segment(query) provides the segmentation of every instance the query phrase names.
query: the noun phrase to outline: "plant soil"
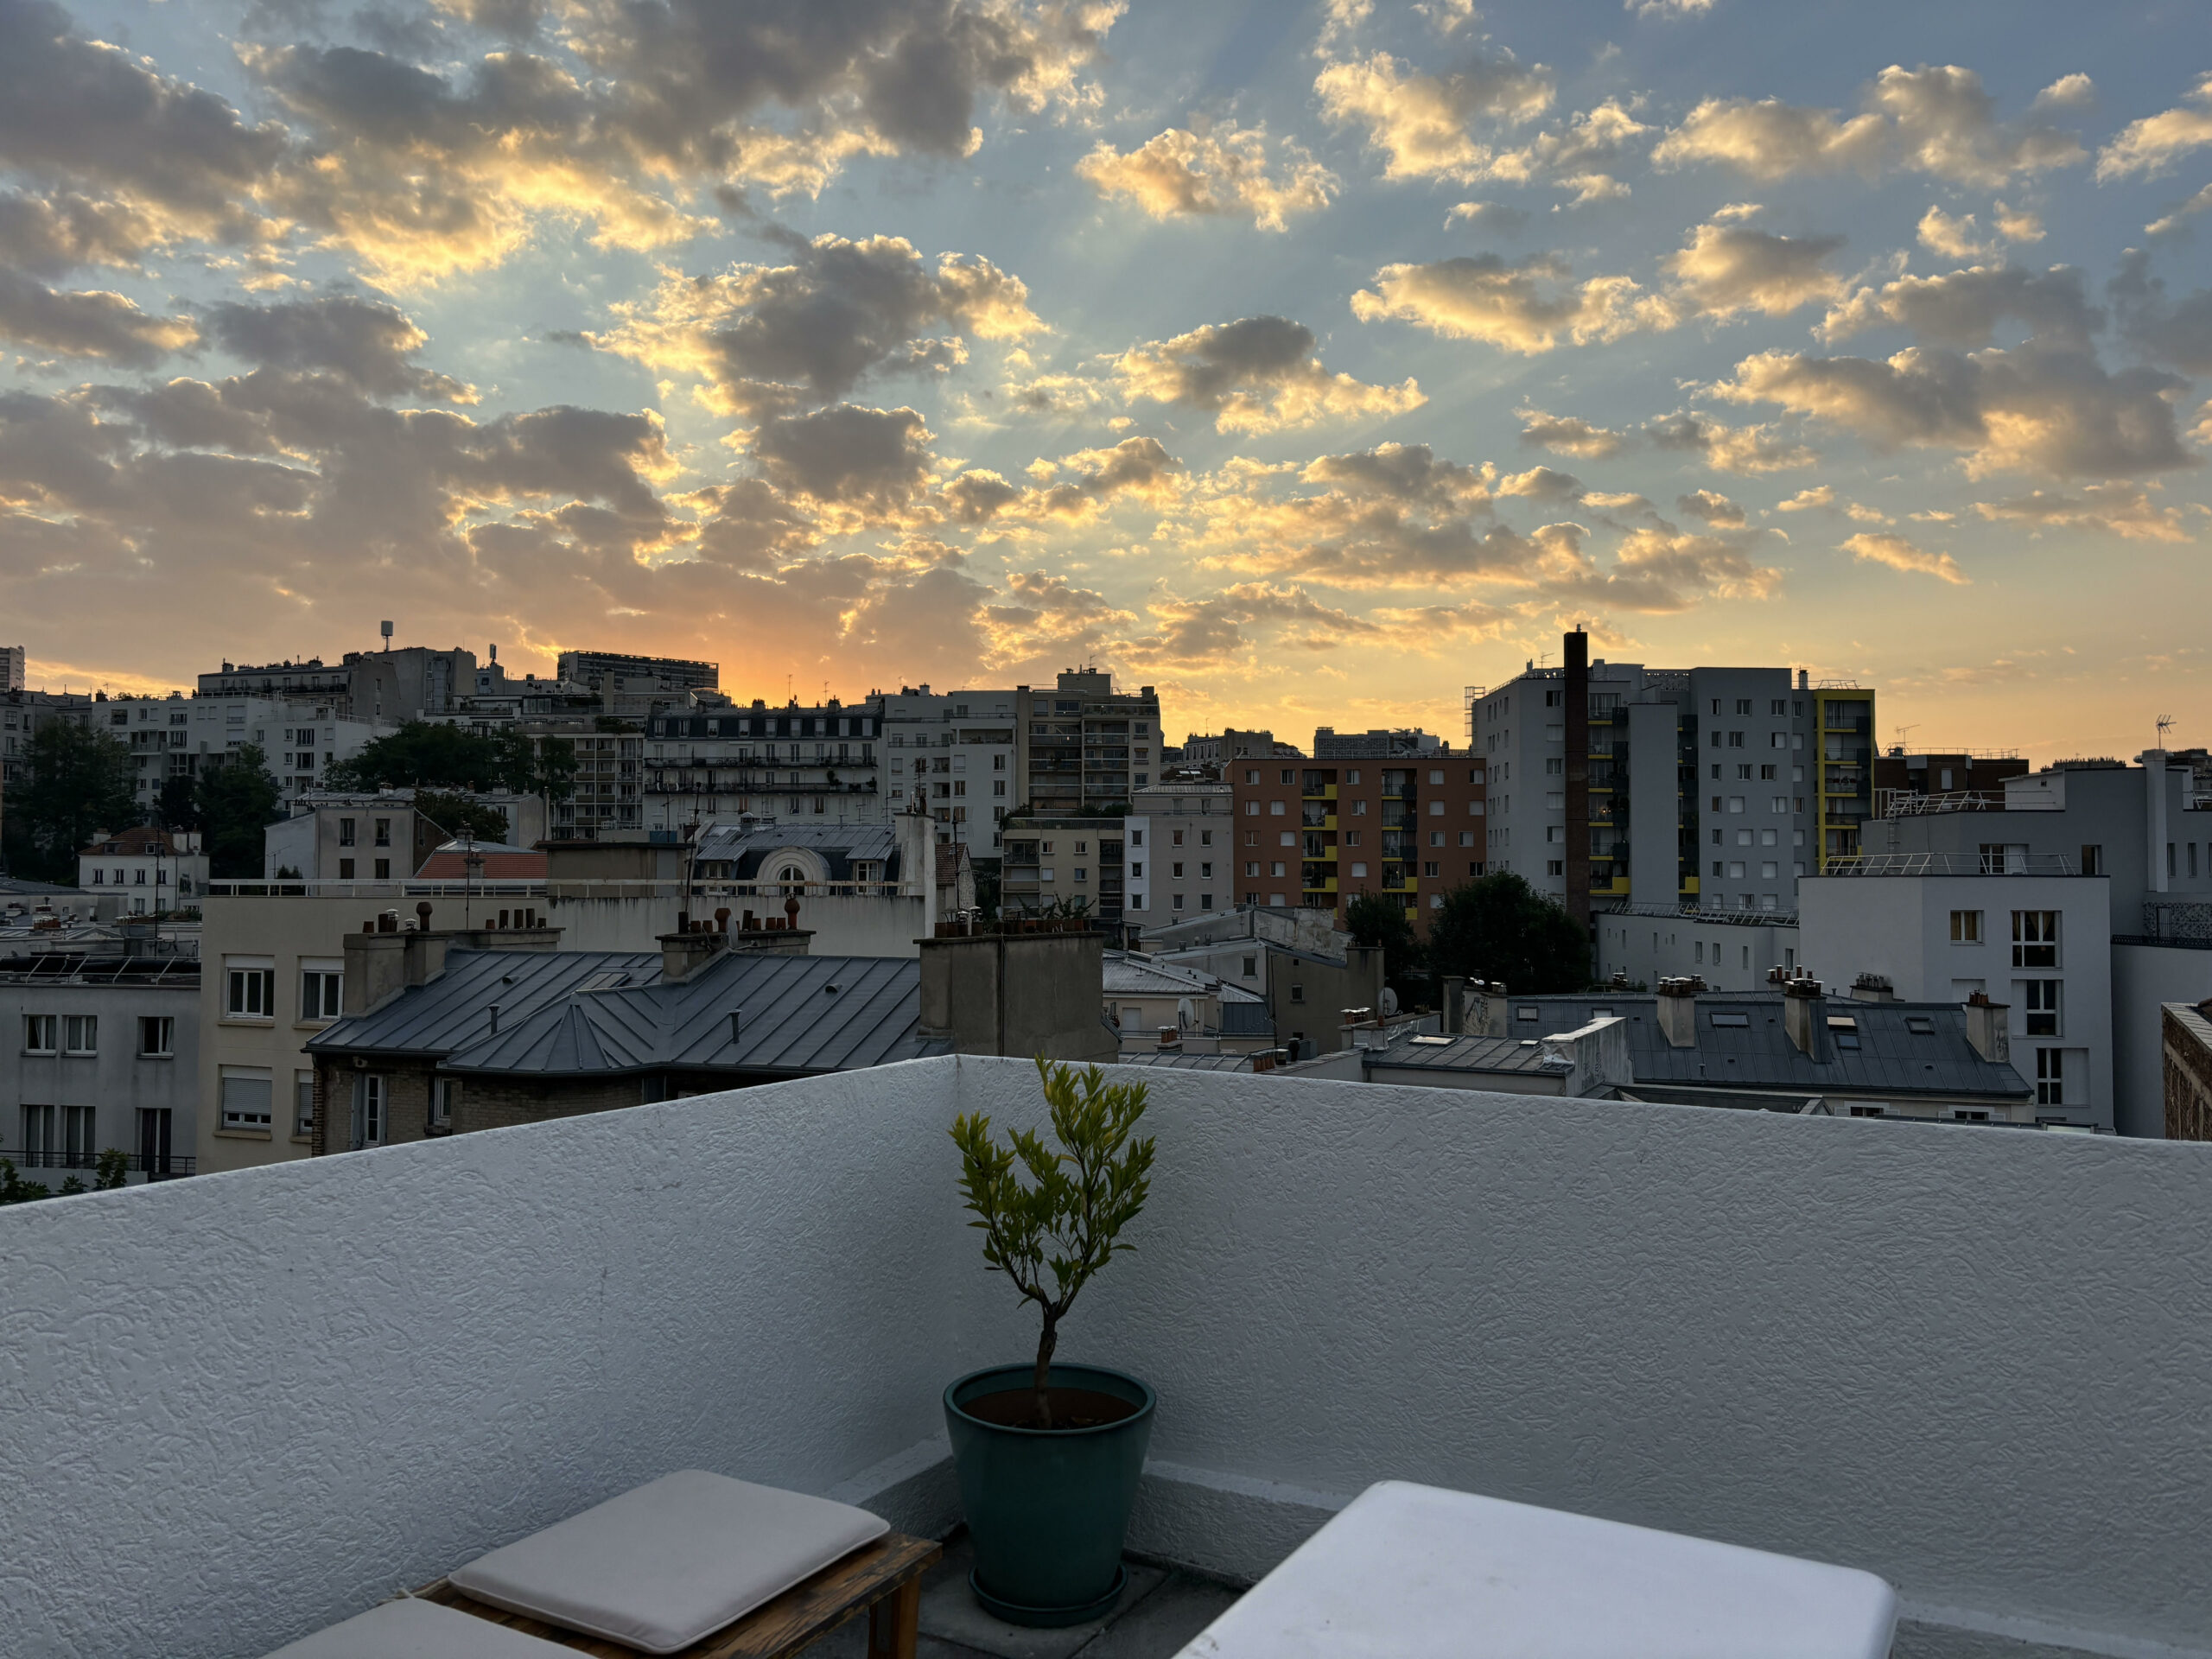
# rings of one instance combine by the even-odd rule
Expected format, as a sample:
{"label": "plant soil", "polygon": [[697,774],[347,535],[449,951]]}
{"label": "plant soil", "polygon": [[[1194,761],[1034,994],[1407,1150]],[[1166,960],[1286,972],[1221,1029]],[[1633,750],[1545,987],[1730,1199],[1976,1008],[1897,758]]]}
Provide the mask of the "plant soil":
{"label": "plant soil", "polygon": [[1101,1391],[1056,1386],[1046,1390],[1052,1418],[1049,1426],[1039,1416],[1037,1391],[1025,1387],[993,1392],[960,1402],[959,1409],[983,1421],[1002,1427],[1027,1429],[1075,1430],[1102,1427],[1135,1415],[1140,1407],[1135,1402]]}

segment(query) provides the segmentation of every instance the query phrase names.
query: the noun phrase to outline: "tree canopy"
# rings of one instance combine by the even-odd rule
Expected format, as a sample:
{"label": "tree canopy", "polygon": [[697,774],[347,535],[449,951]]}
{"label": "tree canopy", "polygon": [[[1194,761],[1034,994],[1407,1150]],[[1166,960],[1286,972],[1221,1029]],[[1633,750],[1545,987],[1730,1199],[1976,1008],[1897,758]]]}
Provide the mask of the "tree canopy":
{"label": "tree canopy", "polygon": [[512,729],[486,737],[453,725],[416,721],[404,723],[395,732],[371,741],[356,755],[327,768],[324,785],[332,789],[368,791],[388,787],[486,792],[543,793],[556,799],[568,795],[576,769],[573,744],[559,738],[532,739]]}
{"label": "tree canopy", "polygon": [[1504,982],[1511,992],[1529,995],[1572,993],[1586,989],[1590,981],[1590,950],[1586,930],[1557,904],[1537,892],[1519,874],[1499,872],[1465,883],[1446,893],[1441,908],[1431,913],[1428,945],[1429,963],[1438,976],[1461,976]]}
{"label": "tree canopy", "polygon": [[266,767],[266,755],[257,746],[247,745],[230,753],[221,766],[202,766],[194,800],[213,877],[253,878],[264,874],[264,831],[283,817],[279,786]]}
{"label": "tree canopy", "polygon": [[499,811],[460,793],[417,788],[413,798],[413,809],[447,839],[473,838],[481,842],[505,842],[510,831],[506,819]]}
{"label": "tree canopy", "polygon": [[1423,957],[1422,946],[1402,902],[1395,897],[1363,891],[1351,899],[1346,908],[1346,928],[1357,944],[1365,946],[1379,946],[1382,949],[1385,980],[1396,986],[1420,969]]}
{"label": "tree canopy", "polygon": [[108,732],[59,718],[49,720],[29,738],[22,756],[29,778],[10,792],[4,807],[5,862],[19,876],[64,885],[75,885],[78,854],[100,833],[119,831],[140,822],[134,760],[126,744]]}

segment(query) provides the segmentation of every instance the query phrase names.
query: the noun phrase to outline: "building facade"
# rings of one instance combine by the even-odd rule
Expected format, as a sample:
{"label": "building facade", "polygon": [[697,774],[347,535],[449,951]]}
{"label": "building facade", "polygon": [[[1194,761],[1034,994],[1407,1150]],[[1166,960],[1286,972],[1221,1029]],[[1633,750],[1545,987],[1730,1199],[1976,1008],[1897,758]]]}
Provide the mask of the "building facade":
{"label": "building facade", "polygon": [[194,957],[118,953],[29,956],[0,960],[0,1155],[14,1162],[25,1178],[56,1189],[73,1179],[89,1186],[99,1155],[113,1148],[127,1154],[130,1181],[193,1173],[197,1130],[200,964]]}
{"label": "building facade", "polygon": [[477,661],[473,652],[457,647],[442,651],[423,647],[346,652],[336,665],[318,658],[254,666],[224,662],[218,671],[198,676],[196,697],[232,700],[257,698],[308,702],[349,719],[392,723],[454,713],[476,685]]}
{"label": "building facade", "polygon": [[969,690],[937,695],[925,684],[870,696],[869,707],[880,715],[883,753],[882,798],[887,810],[903,802],[931,816],[940,843],[967,847],[975,862],[993,868],[1002,857],[1003,822],[1018,804],[1017,693],[1012,690]]}
{"label": "building facade", "polygon": [[1872,805],[1871,752],[1875,698],[1872,690],[1833,683],[1814,688],[1802,670],[1714,667],[1675,670],[1586,660],[1586,636],[1568,633],[1563,665],[1535,667],[1476,698],[1470,712],[1478,748],[1491,769],[1485,851],[1490,868],[1516,873],[1582,918],[1624,905],[1783,912],[1795,909],[1795,881],[1831,859],[1854,856]]}
{"label": "building facade", "polygon": [[248,745],[258,747],[288,810],[303,794],[320,787],[327,767],[357,755],[370,742],[395,730],[397,722],[355,718],[343,712],[344,702],[316,702],[306,692],[298,696],[210,693],[190,696],[100,698],[68,711],[67,717],[114,736],[130,749],[136,770],[136,792],[142,810],[151,813],[164,784],[174,779],[193,779],[223,765]]}
{"label": "building facade", "polygon": [[1229,784],[1180,781],[1145,785],[1133,790],[1130,812],[1125,819],[1124,917],[1149,927],[1236,907],[1235,791]]}
{"label": "building facade", "polygon": [[1155,781],[1164,735],[1156,690],[1146,685],[1134,694],[1116,692],[1110,674],[1090,671],[1061,671],[1051,690],[1016,687],[1017,804],[1039,816],[1078,815],[1127,804],[1131,791]]}
{"label": "building facade", "polygon": [[[1001,867],[1001,907],[1007,916],[1082,913],[1109,924],[1122,923],[1127,913],[1126,868],[1132,853],[1128,821],[1120,816],[1062,816],[1027,813],[1008,818],[1002,826],[1003,856]],[[1140,859],[1147,855],[1141,843],[1134,851]]]}
{"label": "building facade", "polygon": [[1326,912],[1341,925],[1352,899],[1369,893],[1398,902],[1421,929],[1450,889],[1487,873],[1488,767],[1484,758],[1440,746],[1373,760],[1231,761],[1226,768],[1233,797],[1236,903],[1262,908],[1301,907]]}
{"label": "building facade", "polygon": [[1993,860],[1970,855],[1873,857],[1800,883],[1802,965],[1836,983],[1859,985],[1910,1001],[1962,1005],[1979,998],[1999,1006],[2009,1034],[2011,1063],[2034,1091],[2035,1121],[2111,1130],[2115,1128],[2110,878],[2076,874],[2069,860],[2020,856]]}
{"label": "building facade", "polygon": [[[879,760],[880,716],[871,704],[846,705],[834,698],[820,705],[772,708],[757,699],[749,708],[651,715],[643,723],[642,736],[620,740],[637,746],[644,775],[641,816],[645,827],[680,833],[692,824],[742,817],[840,823],[876,823],[888,821]],[[578,739],[579,761],[585,757],[585,740]]]}
{"label": "building facade", "polygon": [[25,646],[16,645],[0,646],[0,693],[27,690],[27,654]]}
{"label": "building facade", "polygon": [[132,826],[79,851],[79,888],[85,891],[117,897],[120,913],[152,915],[196,904],[208,877],[208,860],[196,832],[170,832],[149,826]]}
{"label": "building facade", "polygon": [[709,662],[588,651],[565,651],[557,654],[556,672],[559,681],[582,685],[596,694],[671,694],[719,689],[719,664]]}

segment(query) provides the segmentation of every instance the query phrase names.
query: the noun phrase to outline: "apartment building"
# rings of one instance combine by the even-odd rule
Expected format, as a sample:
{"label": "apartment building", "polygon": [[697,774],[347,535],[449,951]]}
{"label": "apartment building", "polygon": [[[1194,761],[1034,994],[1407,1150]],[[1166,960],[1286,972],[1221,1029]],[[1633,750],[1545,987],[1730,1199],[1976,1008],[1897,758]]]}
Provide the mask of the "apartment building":
{"label": "apartment building", "polygon": [[2026,776],[2031,769],[2028,760],[2015,749],[1976,749],[1894,746],[1877,752],[1872,762],[1872,817],[1885,817],[1895,810],[1957,810],[1967,805],[2001,805],[2004,785],[2011,778]]}
{"label": "apartment building", "polygon": [[603,696],[609,694],[670,695],[719,689],[717,663],[592,651],[563,651],[556,657],[556,675],[559,681],[577,684]]}
{"label": "apartment building", "polygon": [[474,652],[457,647],[443,651],[421,647],[346,652],[335,665],[318,658],[255,665],[222,662],[219,670],[198,676],[195,697],[233,699],[260,697],[313,703],[345,717],[392,723],[454,712],[476,683],[477,663]]}
{"label": "apartment building", "polygon": [[16,645],[0,646],[0,693],[27,690],[27,654],[25,646]]}
{"label": "apartment building", "polygon": [[1388,752],[1377,760],[1321,763],[1319,732],[1313,761],[1232,761],[1228,768],[1234,801],[1236,903],[1262,908],[1303,907],[1328,912],[1341,924],[1351,899],[1368,892],[1397,900],[1421,929],[1451,888],[1487,873],[1488,766],[1483,758],[1436,743]]}
{"label": "apartment building", "polygon": [[1133,790],[1129,813],[1122,822],[1126,840],[1124,874],[1127,919],[1151,925],[1164,925],[1235,907],[1235,793],[1230,785],[1194,779],[1146,785]]}
{"label": "apartment building", "polygon": [[260,748],[286,807],[320,786],[327,767],[358,754],[369,742],[396,729],[394,721],[354,718],[343,702],[315,702],[310,696],[204,693],[189,698],[175,692],[164,697],[95,698],[66,715],[91,728],[106,731],[130,747],[136,768],[136,793],[142,810],[150,813],[166,781],[178,778],[195,779],[250,744]]}
{"label": "apartment building", "polygon": [[1417,759],[1442,754],[1449,748],[1442,738],[1419,728],[1377,728],[1361,733],[1338,733],[1332,727],[1317,727],[1313,741],[1313,758],[1318,760],[1383,760],[1410,757]]}
{"label": "apartment building", "polygon": [[83,849],[79,855],[79,888],[99,896],[114,895],[120,913],[151,915],[196,903],[208,878],[208,859],[197,832],[171,832],[143,824],[123,830]]}
{"label": "apartment building", "polygon": [[967,847],[974,862],[993,868],[1002,857],[1003,821],[1020,803],[1016,709],[1019,695],[1013,690],[965,690],[937,695],[927,683],[892,693],[871,693],[868,705],[880,715],[884,754],[883,803],[888,811],[902,802],[931,815],[939,843]]}
{"label": "apartment building", "polygon": [[[642,739],[623,738],[642,747],[645,822],[649,828],[680,832],[691,824],[742,817],[829,823],[880,823],[888,821],[878,757],[880,717],[872,704],[846,705],[833,697],[821,705],[772,708],[758,699],[747,709],[655,714],[645,720]],[[586,746],[579,740],[580,785]]]}
{"label": "apartment building", "polygon": [[44,950],[0,959],[0,1151],[29,1179],[58,1188],[73,1179],[89,1185],[99,1154],[114,1148],[127,1154],[131,1181],[193,1173],[197,1129],[200,963],[191,954],[150,954],[126,938],[109,950],[68,953]]}
{"label": "apartment building", "polygon": [[[264,877],[372,882],[402,879],[422,870],[431,853],[452,836],[451,829],[416,811],[413,789],[389,789],[372,792],[315,791],[297,798],[292,817],[268,827],[264,833]],[[469,796],[473,803],[499,812],[507,825],[500,841],[526,849],[544,839],[549,829],[547,804],[541,796],[498,793]]]}
{"label": "apartment building", "polygon": [[1086,670],[1061,671],[1051,690],[1017,686],[1015,699],[1016,731],[1020,734],[1015,791],[1019,803],[1031,812],[1046,816],[1082,814],[1127,804],[1132,790],[1155,782],[1164,734],[1156,690],[1146,685],[1134,694],[1116,692],[1109,673]]}
{"label": "apartment building", "polygon": [[638,728],[604,732],[594,728],[579,731],[565,721],[545,724],[525,723],[518,728],[535,746],[555,741],[569,745],[576,766],[572,787],[565,796],[552,803],[552,836],[565,839],[592,839],[607,833],[636,830],[645,826],[647,772],[645,763],[647,739]]}
{"label": "apartment building", "polygon": [[[1080,912],[1103,922],[1119,924],[1127,911],[1126,867],[1131,854],[1128,821],[1118,815],[1096,817],[1024,813],[1007,819],[1001,827],[1004,845],[1001,872],[1001,906],[1007,915]],[[1147,855],[1141,843],[1134,851],[1140,860]]]}
{"label": "apartment building", "polygon": [[2067,761],[2003,782],[2000,807],[1896,811],[1870,826],[1868,852],[1953,864],[1968,861],[2004,871],[2031,864],[2107,878],[2113,1125],[2122,1133],[2158,1138],[2164,1131],[2160,1005],[2212,996],[2212,779],[2199,755],[2153,749],[2132,764],[2112,759]]}
{"label": "apartment building", "polygon": [[1919,1002],[1995,1004],[2008,1033],[2011,1063],[2034,1090],[2035,1122],[2111,1130],[2115,1128],[2110,877],[2077,874],[2072,859],[2019,854],[1990,859],[1977,853],[1871,856],[1800,883],[1801,931],[1806,966],[1834,982],[1864,988],[1864,995]]}
{"label": "apartment building", "polygon": [[1147,926],[1145,942],[1149,961],[1208,973],[1224,984],[1257,994],[1264,1001],[1274,1040],[1306,1057],[1349,1046],[1348,1010],[1370,1014],[1382,1006],[1385,994],[1382,950],[1355,944],[1349,934],[1333,926],[1325,912],[1302,909],[1244,908]]}
{"label": "apartment building", "polygon": [[1276,740],[1272,731],[1226,728],[1219,734],[1190,734],[1172,758],[1186,766],[1211,767],[1218,770],[1238,760],[1304,759],[1306,754],[1294,745]]}
{"label": "apartment building", "polygon": [[53,719],[73,716],[77,710],[91,707],[93,699],[86,694],[61,694],[17,690],[0,693],[0,810],[4,810],[5,794],[28,780],[27,757],[32,738],[41,726]]}
{"label": "apartment building", "polygon": [[1802,670],[1719,667],[1669,670],[1588,659],[1586,635],[1567,633],[1560,667],[1536,667],[1474,698],[1470,715],[1477,747],[1491,771],[1485,852],[1491,868],[1516,872],[1580,917],[1618,908],[1793,911],[1796,880],[1830,860],[1856,856],[1872,800],[1871,768],[1875,693],[1841,682],[1813,686]]}

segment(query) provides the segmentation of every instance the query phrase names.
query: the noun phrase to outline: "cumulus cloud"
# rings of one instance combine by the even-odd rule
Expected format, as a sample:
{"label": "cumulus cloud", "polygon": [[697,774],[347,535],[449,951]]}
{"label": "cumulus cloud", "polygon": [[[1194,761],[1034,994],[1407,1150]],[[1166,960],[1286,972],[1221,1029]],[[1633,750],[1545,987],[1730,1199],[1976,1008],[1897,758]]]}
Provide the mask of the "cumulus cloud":
{"label": "cumulus cloud", "polygon": [[2091,334],[2102,325],[2102,314],[2087,299],[2080,271],[2059,265],[2041,273],[2011,265],[1997,267],[1979,266],[1931,277],[1904,276],[1879,287],[1862,287],[1827,314],[1817,332],[1831,342],[1885,323],[1906,327],[1922,340],[1946,346],[1973,346],[1989,344],[1999,322],[2009,319],[2023,325],[2043,343],[2086,352]]}
{"label": "cumulus cloud", "polygon": [[1745,523],[1746,515],[1743,507],[1723,494],[1702,488],[1693,493],[1677,496],[1677,509],[1686,515],[1718,527],[1741,528]]}
{"label": "cumulus cloud", "polygon": [[2094,172],[2100,181],[2136,175],[2155,175],[2169,169],[2183,157],[2212,143],[2212,72],[2202,75],[2187,95],[2188,103],[2133,122],[2099,151]]}
{"label": "cumulus cloud", "polygon": [[1995,502],[1976,502],[1974,509],[1985,521],[2041,529],[2050,527],[2090,530],[2129,539],[2175,543],[2191,540],[2178,508],[2157,504],[2145,489],[2129,484],[2092,484],[2075,493],[2038,491]]}
{"label": "cumulus cloud", "polygon": [[52,277],[85,265],[125,267],[136,265],[143,255],[162,243],[166,233],[154,215],[121,201],[60,190],[41,195],[0,189],[0,254],[8,264],[36,276]]}
{"label": "cumulus cloud", "polygon": [[1290,216],[1324,209],[1339,186],[1336,176],[1294,142],[1281,143],[1281,170],[1268,169],[1266,131],[1224,123],[1200,132],[1171,128],[1124,155],[1103,140],[1078,162],[1077,171],[1104,196],[1128,198],[1154,219],[1249,213],[1260,229],[1284,232]]}
{"label": "cumulus cloud", "polygon": [[1950,555],[1926,551],[1903,537],[1889,533],[1861,532],[1848,538],[1840,545],[1859,561],[1881,564],[1903,572],[1931,575],[1953,585],[1968,585],[1969,580]]}
{"label": "cumulus cloud", "polygon": [[2075,71],[2062,77],[2039,91],[2031,106],[2037,110],[2056,109],[2071,111],[2083,111],[2094,107],[2096,93],[2094,83],[2088,74]]}
{"label": "cumulus cloud", "polygon": [[791,239],[791,263],[777,266],[739,265],[723,273],[691,278],[667,273],[650,302],[614,306],[618,327],[586,336],[597,347],[638,360],[658,372],[691,375],[709,383],[715,408],[747,418],[787,412],[841,398],[874,375],[942,372],[967,359],[963,335],[931,336],[931,327],[966,331],[986,340],[1018,340],[1040,329],[1022,282],[979,257],[944,253],[932,268],[904,238],[879,235],[857,241],[826,232],[810,242]]}
{"label": "cumulus cloud", "polygon": [[1401,413],[1427,401],[1413,378],[1395,386],[1366,385],[1347,374],[1329,372],[1315,354],[1316,336],[1302,324],[1279,316],[1262,316],[1206,326],[1165,341],[1146,342],[1123,353],[1112,365],[1128,397],[1192,407],[1215,416],[1218,431],[1262,434],[1332,418],[1357,418]]}
{"label": "cumulus cloud", "polygon": [[99,359],[126,365],[147,365],[198,342],[199,331],[190,318],[150,315],[127,296],[112,291],[73,291],[54,289],[22,272],[0,265],[0,338],[11,339],[36,351],[75,357]]}
{"label": "cumulus cloud", "polygon": [[1623,433],[1600,427],[1578,417],[1554,416],[1537,409],[1523,408],[1515,411],[1522,423],[1520,442],[1525,446],[1545,448],[1552,452],[1588,459],[1604,459],[1618,453],[1626,442]]}
{"label": "cumulus cloud", "polygon": [[2169,298],[2163,279],[2152,276],[2148,253],[2133,249],[2122,257],[2120,269],[2107,285],[2123,334],[2130,343],[2152,361],[2166,363],[2193,375],[2212,372],[2212,288],[2198,288],[2176,301]]}
{"label": "cumulus cloud", "polygon": [[2107,372],[2087,353],[2037,347],[2032,343],[2013,351],[1987,350],[1968,355],[1915,346],[1884,360],[1767,352],[1740,361],[1732,379],[1713,389],[1732,401],[1770,403],[1848,429],[1884,449],[1914,445],[1961,451],[1969,477],[2005,470],[2038,470],[2063,476],[2137,475],[2194,466],[2196,461],[2178,442],[2169,396],[2181,383],[2148,368]]}
{"label": "cumulus cloud", "polygon": [[1791,512],[1833,507],[1838,500],[1833,486],[1825,485],[1803,488],[1794,496],[1777,504],[1777,512]]}
{"label": "cumulus cloud", "polygon": [[1510,59],[1474,55],[1447,73],[1421,73],[1384,53],[1325,63],[1314,82],[1325,115],[1336,124],[1363,129],[1368,143],[1386,153],[1385,176],[1391,179],[1444,179],[1471,182],[1484,176],[1495,152],[1471,135],[1469,126],[1478,120],[1513,126],[1535,118],[1549,107],[1555,92],[1550,73],[1541,66],[1525,68]]}
{"label": "cumulus cloud", "polygon": [[2171,212],[2145,226],[2145,234],[2154,238],[2168,236],[2181,229],[2190,218],[2212,209],[2212,184],[2207,184]]}
{"label": "cumulus cloud", "polygon": [[1527,224],[1529,215],[1525,211],[1506,204],[1487,201],[1463,201],[1453,206],[1446,213],[1446,228],[1461,223],[1507,233]]}
{"label": "cumulus cloud", "polygon": [[1575,284],[1567,262],[1555,254],[1538,253],[1514,264],[1494,254],[1455,257],[1423,264],[1389,264],[1376,273],[1374,289],[1361,289],[1352,296],[1352,312],[1363,321],[1393,320],[1414,323],[1446,337],[1477,340],[1529,356],[1548,353],[1564,338],[1577,343],[1612,340],[1640,327],[1668,326],[1672,310],[1626,276],[1598,276]]}
{"label": "cumulus cloud", "polygon": [[804,415],[781,417],[765,423],[753,437],[749,449],[772,484],[817,505],[847,510],[860,523],[894,518],[920,493],[928,480],[931,434],[920,416],[912,409],[881,410],[843,404]]}
{"label": "cumulus cloud", "polygon": [[1023,487],[986,468],[968,470],[945,486],[943,493],[956,518],[971,525],[995,519],[1055,519],[1072,524],[1095,519],[1114,498],[1125,495],[1157,505],[1167,505],[1181,492],[1188,469],[1155,438],[1129,437],[1113,446],[1083,449],[1054,460],[1038,460],[1027,470],[1032,483]]}
{"label": "cumulus cloud", "polygon": [[1827,268],[1826,260],[1845,244],[1842,236],[1783,237],[1735,225],[1708,223],[1694,227],[1690,244],[1662,262],[1675,280],[1675,296],[1701,315],[1723,319],[1750,311],[1779,316],[1813,301],[1834,297],[1843,291],[1843,279]]}
{"label": "cumulus cloud", "polygon": [[206,315],[208,333],[214,343],[248,363],[285,370],[327,370],[343,376],[369,393],[381,397],[416,396],[446,401],[473,401],[474,394],[462,384],[408,361],[427,344],[428,337],[398,307],[345,295],[257,305],[227,302],[211,306]]}
{"label": "cumulus cloud", "polygon": [[1862,111],[1847,118],[1834,111],[1791,105],[1777,99],[1712,99],[1702,102],[1654,148],[1654,160],[1665,167],[1706,162],[1726,165],[1755,178],[1779,179],[1800,174],[1854,171],[1871,175],[1895,165],[1964,183],[1988,186],[2083,160],[2086,155],[2075,137],[2036,119],[2013,124],[1997,120],[1993,102],[1974,72],[1955,67],[1923,67],[1914,71],[1891,65],[1864,90]]}
{"label": "cumulus cloud", "polygon": [[1470,176],[1516,184],[1554,181],[1574,192],[1570,206],[1626,197],[1631,191],[1611,171],[1649,130],[1617,102],[1610,100],[1574,116],[1562,127],[1541,132],[1525,143],[1492,152],[1476,167]]}
{"label": "cumulus cloud", "polygon": [[1681,411],[1645,423],[1644,432],[1658,448],[1694,454],[1715,469],[1744,475],[1757,475],[1813,465],[1819,458],[1808,447],[1781,438],[1769,425],[1732,427],[1694,412]]}

